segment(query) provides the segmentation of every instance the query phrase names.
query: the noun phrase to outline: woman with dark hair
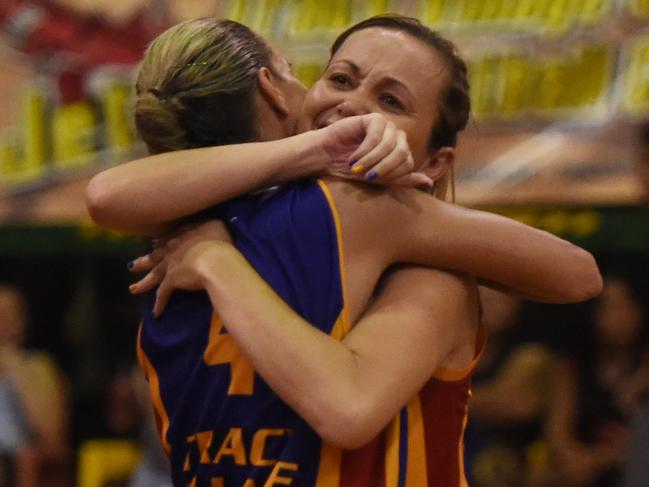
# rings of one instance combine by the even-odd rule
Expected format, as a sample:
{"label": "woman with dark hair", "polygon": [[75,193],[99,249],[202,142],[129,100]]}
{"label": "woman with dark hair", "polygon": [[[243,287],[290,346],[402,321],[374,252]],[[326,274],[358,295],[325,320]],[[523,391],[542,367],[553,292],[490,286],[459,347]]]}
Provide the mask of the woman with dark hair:
{"label": "woman with dark hair", "polygon": [[563,474],[561,486],[590,487],[601,487],[620,484],[622,464],[628,448],[630,419],[649,388],[649,348],[647,339],[646,310],[639,292],[629,281],[620,277],[608,276],[601,297],[595,303],[592,328],[573,353],[557,359],[549,421],[548,437],[556,459],[556,469]]}
{"label": "woman with dark hair", "polygon": [[[484,343],[474,280],[428,268],[400,267],[389,271],[370,307],[366,306],[383,271],[398,262],[451,267],[482,277],[532,296],[557,301],[583,300],[598,292],[600,277],[590,255],[551,236],[504,219],[445,204],[421,192],[396,188],[381,190],[333,179],[295,183],[223,204],[210,214],[226,221],[237,251],[223,225],[208,223],[170,241],[161,252],[166,255],[167,273],[158,291],[157,314],[175,287],[208,292],[176,294],[159,320],[146,313],[140,335],[140,359],[148,373],[163,437],[171,453],[176,484],[231,481],[241,485],[431,485],[463,485],[461,442],[472,370]],[[258,141],[290,135],[297,124],[304,133],[284,140],[165,154],[112,169],[90,183],[90,210],[100,222],[115,228],[152,230],[241,193],[289,179],[330,171],[336,173],[355,173],[376,181],[398,180],[411,185],[443,180],[453,162],[456,133],[465,127],[469,108],[466,69],[450,43],[412,19],[392,16],[371,19],[346,31],[335,45],[327,71],[307,96],[298,120],[300,90],[284,61],[271,54],[274,71],[262,64],[250,82],[254,89],[226,96],[253,96]],[[170,56],[156,83],[146,86],[138,80],[138,90],[179,123],[176,132],[164,122],[157,132],[136,117],[140,131],[151,149],[154,135],[183,141],[191,148],[207,143],[192,136],[193,111],[208,107],[205,117],[216,116],[218,109],[185,92],[202,85],[195,75],[183,79],[183,71],[203,68],[205,76],[217,69],[197,46],[215,41],[203,35],[180,46],[171,39],[166,50],[151,46],[146,57]],[[153,274],[132,288],[139,292],[158,282]],[[155,256],[136,261],[136,270],[155,260]],[[171,143],[161,150],[180,149]]]}

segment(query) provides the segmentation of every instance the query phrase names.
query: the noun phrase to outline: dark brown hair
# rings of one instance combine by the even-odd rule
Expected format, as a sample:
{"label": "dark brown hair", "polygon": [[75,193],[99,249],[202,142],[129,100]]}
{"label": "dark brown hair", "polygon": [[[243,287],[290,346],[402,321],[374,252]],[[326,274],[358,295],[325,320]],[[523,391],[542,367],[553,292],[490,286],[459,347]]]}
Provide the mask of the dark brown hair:
{"label": "dark brown hair", "polygon": [[414,18],[393,14],[386,14],[369,18],[356,24],[340,34],[331,47],[331,56],[333,56],[352,33],[365,29],[375,27],[397,30],[405,32],[427,44],[439,54],[446,63],[448,81],[445,90],[440,99],[439,118],[432,131],[430,141],[431,150],[438,149],[442,147],[455,147],[457,143],[457,134],[465,128],[468,122],[470,110],[469,88],[466,64],[458,54],[454,44],[436,32],[430,29]]}
{"label": "dark brown hair", "polygon": [[270,49],[264,40],[245,26],[234,21],[211,18],[204,18],[184,22],[170,28],[155,39],[148,48],[139,70],[136,85],[135,116],[136,128],[152,154],[190,148],[247,142],[256,139],[256,114],[253,94],[257,87],[257,73],[264,65],[279,76],[272,67]]}

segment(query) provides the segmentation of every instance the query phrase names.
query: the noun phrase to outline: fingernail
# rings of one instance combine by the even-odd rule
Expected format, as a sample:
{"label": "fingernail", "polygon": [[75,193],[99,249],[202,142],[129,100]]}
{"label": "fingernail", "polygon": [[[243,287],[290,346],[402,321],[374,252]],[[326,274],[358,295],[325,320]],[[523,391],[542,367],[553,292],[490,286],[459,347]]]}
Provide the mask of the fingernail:
{"label": "fingernail", "polygon": [[378,178],[378,173],[374,171],[370,171],[366,176],[366,179],[370,181],[372,181]]}
{"label": "fingernail", "polygon": [[358,161],[355,159],[351,159],[349,163],[349,165],[350,167],[357,163]]}
{"label": "fingernail", "polygon": [[129,261],[126,266],[127,266],[127,269],[130,270],[132,269],[134,265],[134,261]]}
{"label": "fingernail", "polygon": [[128,289],[132,294],[137,288],[138,287],[134,284],[130,284]]}
{"label": "fingernail", "polygon": [[357,174],[361,173],[364,169],[362,165],[359,164],[355,164],[351,169],[352,173]]}

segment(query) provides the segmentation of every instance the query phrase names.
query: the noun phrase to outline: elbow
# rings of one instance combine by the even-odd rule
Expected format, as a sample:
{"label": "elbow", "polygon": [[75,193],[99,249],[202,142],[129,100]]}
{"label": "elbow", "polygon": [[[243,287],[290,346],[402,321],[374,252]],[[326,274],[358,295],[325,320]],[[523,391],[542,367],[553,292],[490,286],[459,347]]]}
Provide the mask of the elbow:
{"label": "elbow", "polygon": [[112,192],[109,185],[104,180],[103,173],[99,173],[92,178],[86,187],[85,198],[86,207],[89,215],[94,222],[101,226],[110,227],[110,212],[112,197]]}
{"label": "elbow", "polygon": [[578,248],[578,253],[577,260],[581,264],[582,270],[578,279],[574,279],[574,287],[571,291],[572,293],[568,302],[580,302],[592,299],[596,297],[602,292],[603,284],[603,280],[598,266],[593,255],[585,250]]}
{"label": "elbow", "polygon": [[94,222],[101,226],[107,227],[111,227],[111,210],[115,203],[115,197],[116,191],[111,179],[105,176],[105,172],[101,172],[93,177],[89,182],[86,188],[85,197],[86,207],[89,215]]}
{"label": "elbow", "polygon": [[356,449],[362,447],[378,435],[383,425],[372,422],[373,416],[367,406],[363,406],[359,401],[348,400],[339,402],[334,406],[322,411],[318,420],[314,421],[311,425],[324,442],[332,446],[343,449]]}

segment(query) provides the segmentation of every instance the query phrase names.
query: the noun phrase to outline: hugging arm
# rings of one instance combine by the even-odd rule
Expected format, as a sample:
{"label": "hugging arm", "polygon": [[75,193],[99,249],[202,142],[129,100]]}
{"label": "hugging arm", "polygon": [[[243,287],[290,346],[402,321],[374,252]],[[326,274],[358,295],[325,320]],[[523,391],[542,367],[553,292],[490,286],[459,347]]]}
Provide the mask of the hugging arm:
{"label": "hugging arm", "polygon": [[205,288],[222,321],[254,368],[283,400],[305,419],[327,443],[344,448],[360,447],[375,436],[420,389],[436,369],[446,360],[471,324],[477,323],[477,293],[471,280],[431,269],[407,268],[397,271],[388,277],[380,294],[354,328],[342,341],[338,341],[309,324],[298,315],[271,289],[233,246],[222,241],[211,241],[189,246],[188,250],[174,253],[182,256],[179,262],[169,258],[169,269],[158,294],[167,294],[171,287]]}
{"label": "hugging arm", "polygon": [[[406,175],[406,186],[426,182],[416,173],[405,174],[413,169],[408,149],[399,144],[400,139],[380,115],[369,114],[341,120],[325,128],[277,141],[217,147],[157,155],[110,169],[92,179],[86,191],[89,213],[100,225],[123,231],[155,235],[161,233],[175,220],[256,188],[324,171],[339,173],[349,172],[349,161],[358,159],[357,166],[379,172],[379,181]],[[361,230],[369,236],[366,249],[381,244],[390,251],[385,264],[404,262],[451,269],[473,275],[488,283],[531,299],[552,302],[569,302],[587,299],[599,293],[602,278],[590,253],[551,235],[502,217],[442,203],[421,192],[397,188],[378,191],[365,184],[350,188],[349,184],[338,181],[335,186],[343,185],[336,198],[343,207],[342,216],[356,221],[350,228]],[[399,232],[389,232],[390,242],[386,242],[386,229],[404,229]]]}
{"label": "hugging arm", "polygon": [[468,274],[528,299],[557,303],[575,302],[593,298],[601,291],[602,281],[597,264],[590,253],[551,234],[498,215],[464,208],[435,199],[422,192],[391,188],[379,191],[363,186],[331,180],[328,185],[340,210],[342,223],[354,233],[354,244],[358,252],[375,249],[380,242],[387,254],[383,256],[386,267],[394,263],[403,262],[455,270]]}
{"label": "hugging arm", "polygon": [[[348,118],[321,130],[312,131],[280,140],[194,149],[157,154],[113,167],[100,173],[91,179],[86,190],[86,205],[93,220],[104,227],[129,233],[156,236],[168,230],[173,222],[237,196],[285,182],[311,176],[325,174],[336,175],[354,179],[362,179],[374,172],[377,177],[369,177],[379,182],[412,187],[429,186],[433,183],[427,176],[413,171],[414,165],[404,135],[381,115],[370,114]],[[358,161],[355,171],[350,169],[351,160]]]}

